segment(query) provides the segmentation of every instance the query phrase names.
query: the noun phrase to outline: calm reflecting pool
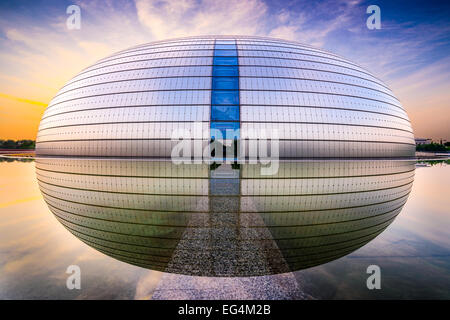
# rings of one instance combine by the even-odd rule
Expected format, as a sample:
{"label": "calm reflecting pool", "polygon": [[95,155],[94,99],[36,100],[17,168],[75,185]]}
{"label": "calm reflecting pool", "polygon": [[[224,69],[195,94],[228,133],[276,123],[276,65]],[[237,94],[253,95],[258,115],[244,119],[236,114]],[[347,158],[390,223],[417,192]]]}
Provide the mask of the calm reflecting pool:
{"label": "calm reflecting pool", "polygon": [[[175,165],[165,161],[41,158],[33,162],[0,162],[0,298],[90,298],[145,299],[188,298],[287,299],[359,298],[450,298],[449,217],[450,193],[447,186],[450,176],[450,169],[446,163],[419,164],[411,160],[302,161],[281,163],[276,175],[261,175],[261,166],[222,164]],[[66,289],[66,268],[77,264],[81,270],[81,290]],[[369,290],[366,285],[368,265],[378,265],[381,271],[381,290]]]}

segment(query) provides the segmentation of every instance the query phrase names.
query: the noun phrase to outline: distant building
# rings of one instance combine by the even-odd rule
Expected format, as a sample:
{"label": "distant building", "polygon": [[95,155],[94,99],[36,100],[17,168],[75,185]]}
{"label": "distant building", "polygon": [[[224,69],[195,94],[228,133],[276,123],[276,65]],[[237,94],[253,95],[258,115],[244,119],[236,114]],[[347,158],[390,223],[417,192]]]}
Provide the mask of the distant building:
{"label": "distant building", "polygon": [[416,145],[426,144],[430,144],[432,141],[432,139],[426,138],[415,138],[415,141]]}

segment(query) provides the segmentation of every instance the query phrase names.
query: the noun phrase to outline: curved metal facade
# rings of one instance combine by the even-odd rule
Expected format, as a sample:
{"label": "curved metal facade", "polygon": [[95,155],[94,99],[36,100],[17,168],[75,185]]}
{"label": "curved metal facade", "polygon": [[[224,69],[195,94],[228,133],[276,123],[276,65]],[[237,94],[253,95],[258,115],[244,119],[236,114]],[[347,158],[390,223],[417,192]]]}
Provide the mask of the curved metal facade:
{"label": "curved metal facade", "polygon": [[261,176],[259,165],[244,164],[237,170],[223,165],[212,171],[207,164],[175,165],[168,161],[109,159],[38,158],[35,163],[39,186],[46,202],[57,219],[79,239],[103,253],[122,261],[146,268],[174,273],[209,276],[250,276],[282,273],[306,268],[325,263],[346,255],[363,246],[382,232],[400,212],[410,193],[414,177],[415,160],[362,160],[281,162],[277,175]]}
{"label": "curved metal facade", "polygon": [[44,114],[39,128],[36,151],[38,155],[158,157],[169,157],[176,142],[170,140],[173,130],[182,128],[194,131],[194,122],[201,122],[203,145],[211,140],[210,128],[220,125],[240,128],[242,135],[253,130],[277,129],[279,133],[280,158],[414,157],[415,144],[409,119],[404,109],[389,88],[381,81],[359,66],[332,53],[293,42],[269,38],[236,36],[207,36],[161,41],[135,47],[112,55],[83,70],[63,87],[53,99]]}

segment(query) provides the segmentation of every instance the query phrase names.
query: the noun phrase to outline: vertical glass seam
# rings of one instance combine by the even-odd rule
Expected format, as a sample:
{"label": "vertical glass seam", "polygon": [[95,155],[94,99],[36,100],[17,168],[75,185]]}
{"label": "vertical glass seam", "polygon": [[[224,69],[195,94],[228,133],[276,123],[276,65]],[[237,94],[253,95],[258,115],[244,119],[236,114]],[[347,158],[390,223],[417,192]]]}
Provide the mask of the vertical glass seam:
{"label": "vertical glass seam", "polygon": [[[240,104],[239,63],[238,58],[237,43],[236,39],[228,41],[232,43],[217,43],[217,39],[214,40],[213,59],[211,81],[210,121],[210,130],[218,125],[218,123],[222,123],[223,130],[222,134],[226,133],[226,129],[227,123],[229,123],[230,129],[235,128],[237,123],[237,128],[240,129],[240,121],[241,117]],[[220,115],[219,106],[225,107],[222,111],[227,112],[226,107],[232,108],[238,108],[236,116],[226,115]],[[221,67],[229,67],[232,71],[230,75],[217,74],[217,67]],[[218,79],[222,78],[236,79],[231,81],[231,86],[227,88],[225,83],[225,89]],[[234,49],[227,48],[226,46],[234,44]],[[228,50],[220,53],[218,50]],[[210,138],[214,137],[210,132]]]}

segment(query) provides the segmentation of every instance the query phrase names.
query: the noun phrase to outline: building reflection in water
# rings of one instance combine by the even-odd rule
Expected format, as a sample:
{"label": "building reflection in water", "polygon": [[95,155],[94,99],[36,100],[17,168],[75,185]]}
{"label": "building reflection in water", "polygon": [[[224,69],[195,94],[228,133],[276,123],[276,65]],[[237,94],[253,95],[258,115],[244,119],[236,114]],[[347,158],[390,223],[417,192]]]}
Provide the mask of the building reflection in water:
{"label": "building reflection in water", "polygon": [[415,166],[415,160],[376,160],[280,162],[278,173],[272,176],[261,176],[260,165],[211,165],[205,164],[175,165],[168,161],[43,158],[37,158],[36,165],[38,182],[46,202],[57,219],[75,236],[95,249],[119,260],[149,269],[181,274],[205,276],[247,276],[266,275],[294,271],[325,263],[346,255],[369,242],[384,230],[400,212],[411,190]]}

